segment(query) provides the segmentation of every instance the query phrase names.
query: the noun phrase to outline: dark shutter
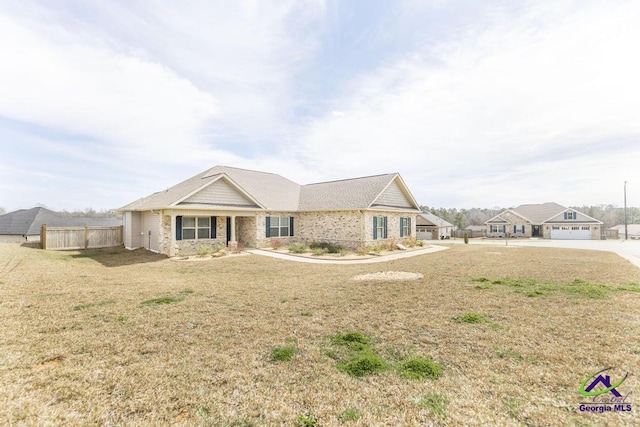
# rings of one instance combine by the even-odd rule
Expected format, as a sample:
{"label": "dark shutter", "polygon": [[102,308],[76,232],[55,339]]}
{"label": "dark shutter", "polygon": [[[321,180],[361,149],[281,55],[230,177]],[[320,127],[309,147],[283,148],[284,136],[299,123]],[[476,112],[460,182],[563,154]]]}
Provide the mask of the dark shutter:
{"label": "dark shutter", "polygon": [[289,231],[289,235],[292,236],[294,236],[294,217],[290,217]]}
{"label": "dark shutter", "polygon": [[182,240],[182,216],[176,216],[176,239],[177,241]]}
{"label": "dark shutter", "polygon": [[271,219],[268,215],[266,218],[266,236],[267,238],[271,237],[270,234],[270,219]]}
{"label": "dark shutter", "polygon": [[377,233],[377,217],[374,216],[373,219],[373,239],[375,240],[378,238]]}
{"label": "dark shutter", "polygon": [[210,234],[210,238],[214,239],[216,238],[217,228],[217,218],[216,216],[212,216],[211,218],[211,222],[210,226],[211,226]]}
{"label": "dark shutter", "polygon": [[404,237],[403,228],[405,218],[404,217],[400,217],[400,237]]}
{"label": "dark shutter", "polygon": [[408,235],[411,236],[412,229],[411,222],[411,217],[409,217],[407,218],[408,224]]}
{"label": "dark shutter", "polygon": [[384,237],[382,237],[386,239],[388,237],[387,228],[387,218],[385,215],[384,220]]}

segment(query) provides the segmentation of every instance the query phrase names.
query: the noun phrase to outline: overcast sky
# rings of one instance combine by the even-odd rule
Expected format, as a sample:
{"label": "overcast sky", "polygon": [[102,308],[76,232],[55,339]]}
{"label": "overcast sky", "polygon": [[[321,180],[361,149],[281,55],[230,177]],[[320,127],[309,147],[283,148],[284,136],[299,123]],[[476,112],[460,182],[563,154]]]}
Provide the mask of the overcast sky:
{"label": "overcast sky", "polygon": [[0,207],[10,210],[45,205],[55,210],[111,209],[166,188],[218,164],[274,172],[302,184],[399,171],[420,204],[438,207],[504,207],[552,201],[565,205],[623,204],[623,181],[627,181],[628,205],[640,207],[640,1],[605,0],[401,1],[283,1],[55,1],[3,0],[0,4]]}

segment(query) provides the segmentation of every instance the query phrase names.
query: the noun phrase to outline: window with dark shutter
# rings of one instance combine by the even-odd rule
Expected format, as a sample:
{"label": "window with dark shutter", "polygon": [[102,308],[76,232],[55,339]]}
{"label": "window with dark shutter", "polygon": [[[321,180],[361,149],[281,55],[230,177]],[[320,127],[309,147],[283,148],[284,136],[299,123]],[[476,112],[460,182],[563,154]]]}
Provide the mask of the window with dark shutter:
{"label": "window with dark shutter", "polygon": [[177,241],[182,240],[182,216],[176,216],[176,239]]}

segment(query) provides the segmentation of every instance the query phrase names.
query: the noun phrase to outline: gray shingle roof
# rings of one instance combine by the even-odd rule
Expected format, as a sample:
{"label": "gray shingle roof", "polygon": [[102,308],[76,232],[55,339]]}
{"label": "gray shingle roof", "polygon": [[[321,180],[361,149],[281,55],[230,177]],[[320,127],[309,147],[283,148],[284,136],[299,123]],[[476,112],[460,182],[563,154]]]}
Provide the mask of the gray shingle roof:
{"label": "gray shingle roof", "polygon": [[422,213],[418,215],[418,222],[422,225],[422,221],[420,220],[420,216],[421,217],[428,222],[435,226],[442,227],[451,227],[454,225],[437,216],[429,212],[422,212]]}
{"label": "gray shingle roof", "polygon": [[303,185],[301,192],[299,210],[304,211],[331,210],[339,210],[362,209],[367,208],[374,202],[376,198],[389,184],[398,175],[392,173],[372,176]]}
{"label": "gray shingle roof", "polygon": [[540,224],[548,220],[554,216],[568,209],[554,202],[548,202],[541,204],[524,204],[517,207],[512,210],[530,221],[534,224]]}
{"label": "gray shingle roof", "polygon": [[298,204],[300,190],[300,186],[294,182],[276,174],[222,166],[216,166],[165,190],[137,200],[121,208],[120,211],[162,209],[172,206],[189,195],[213,182],[222,176],[226,177],[249,193],[254,199],[268,210],[280,210],[284,211],[295,210]]}
{"label": "gray shingle roof", "polygon": [[305,211],[367,209],[381,193],[398,175],[394,173],[304,185],[302,186],[277,174],[222,166],[216,166],[165,190],[137,200],[119,209],[120,211],[162,209],[172,207],[189,195],[210,184],[222,176],[230,180],[246,192],[267,210],[278,211]]}
{"label": "gray shingle roof", "polygon": [[0,235],[36,235],[40,233],[41,227],[44,224],[50,227],[69,227],[92,226],[117,226],[122,225],[120,220],[113,217],[74,217],[56,212],[40,207],[35,208],[19,210],[0,216]]}

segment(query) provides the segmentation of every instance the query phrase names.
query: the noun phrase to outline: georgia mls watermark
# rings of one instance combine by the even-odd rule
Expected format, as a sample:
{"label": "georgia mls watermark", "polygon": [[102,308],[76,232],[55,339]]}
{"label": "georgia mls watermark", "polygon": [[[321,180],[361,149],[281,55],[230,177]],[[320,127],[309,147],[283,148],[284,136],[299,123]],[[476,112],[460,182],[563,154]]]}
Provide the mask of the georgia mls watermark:
{"label": "georgia mls watermark", "polygon": [[629,391],[625,394],[618,390],[629,376],[628,371],[619,381],[612,383],[611,376],[607,374],[603,375],[603,373],[612,369],[610,366],[595,373],[584,380],[581,385],[580,389],[580,393],[584,396],[591,398],[589,402],[580,403],[579,408],[580,412],[597,412],[601,413],[608,412],[632,412],[632,405],[629,398],[633,392]]}

